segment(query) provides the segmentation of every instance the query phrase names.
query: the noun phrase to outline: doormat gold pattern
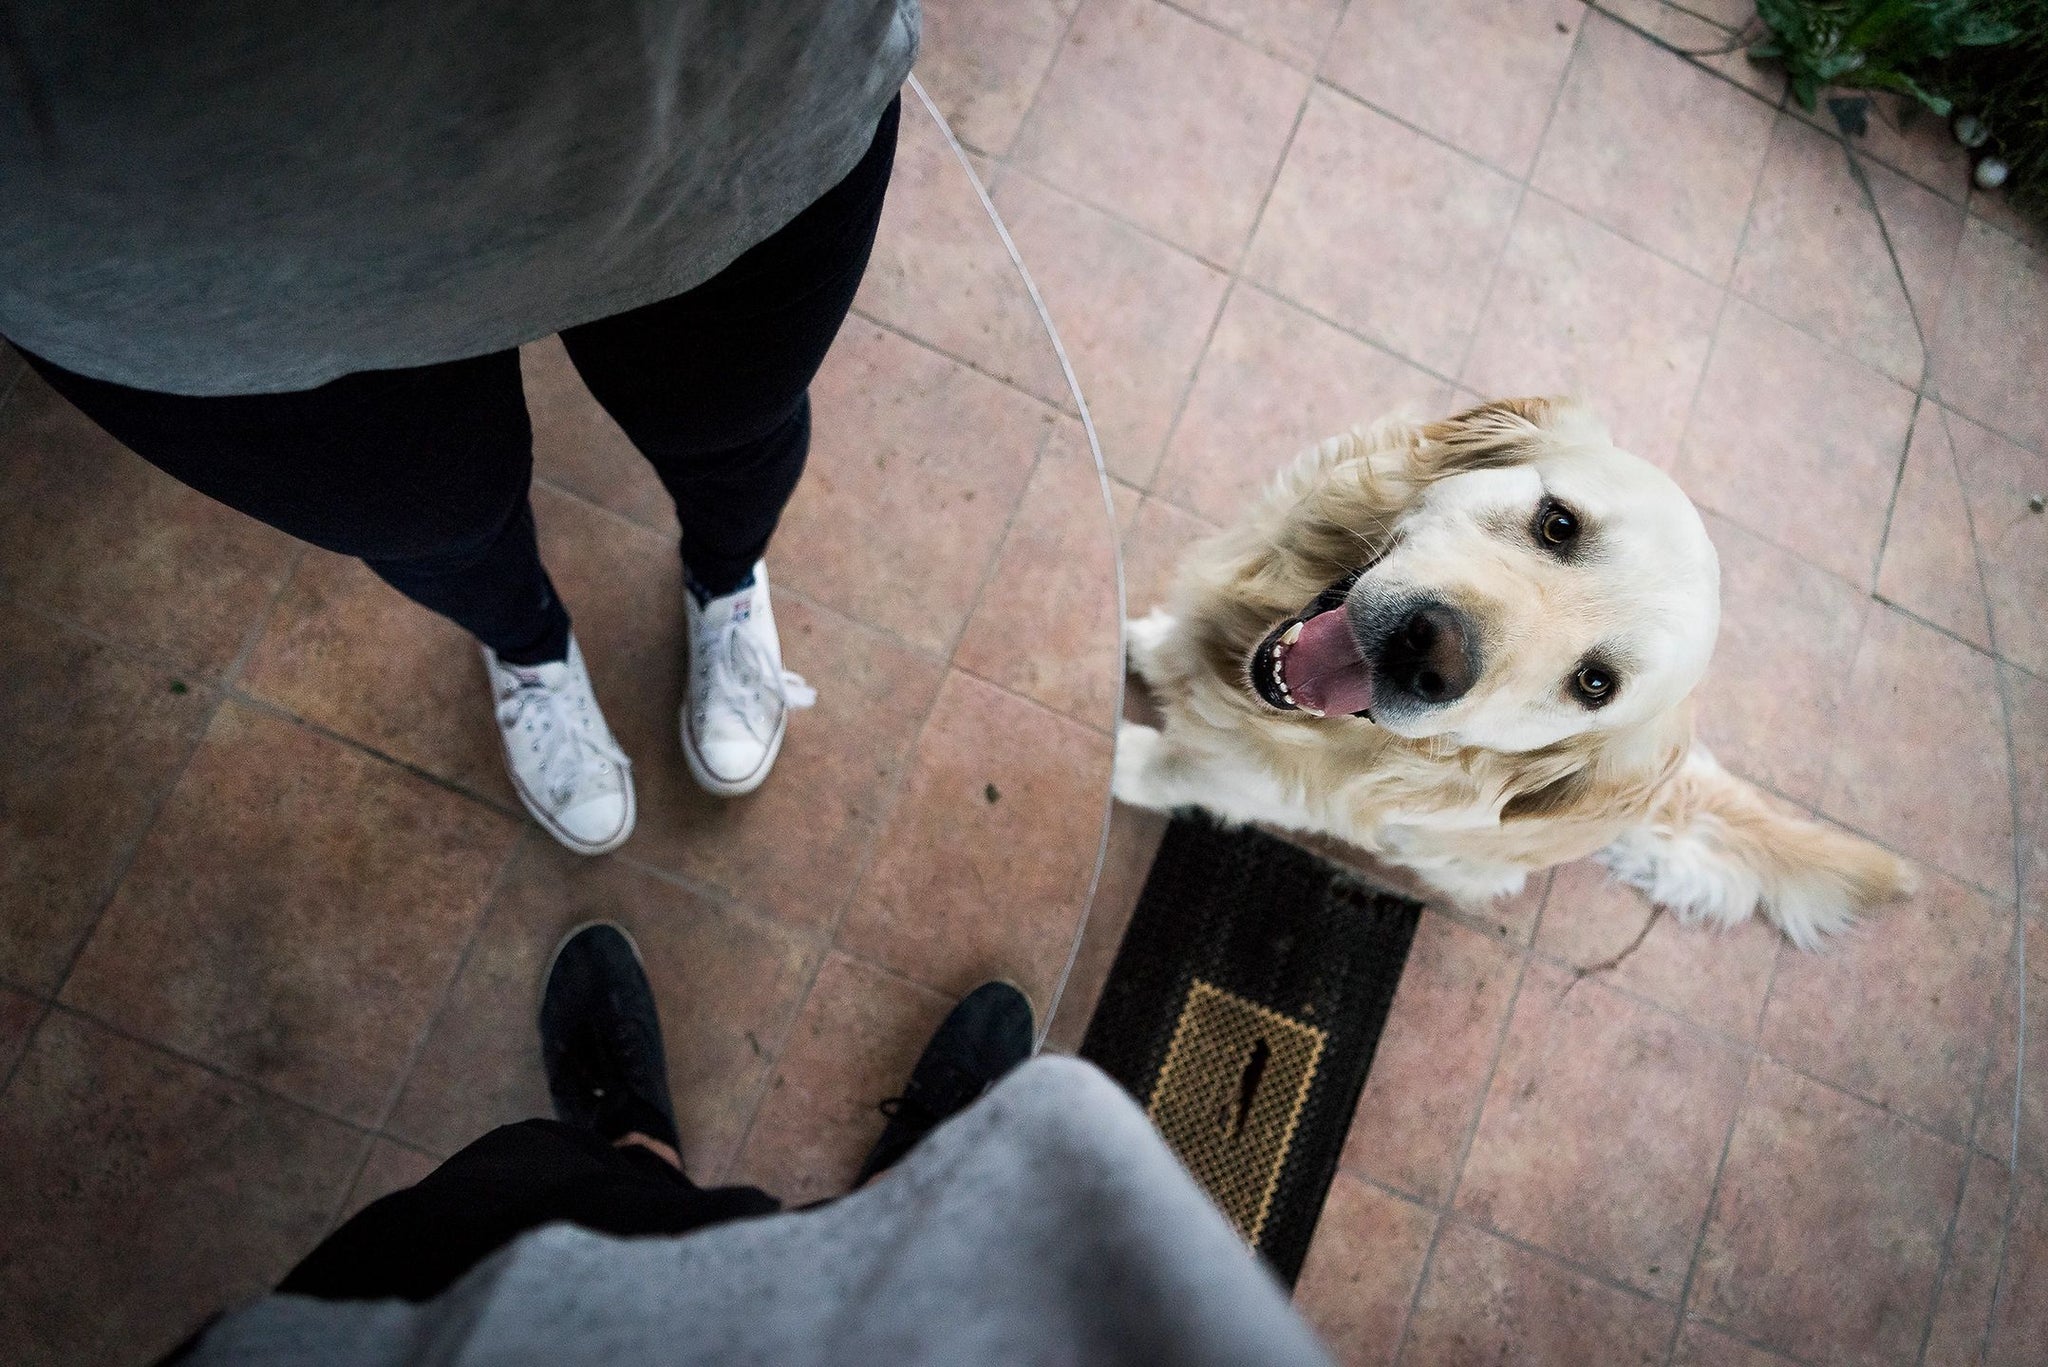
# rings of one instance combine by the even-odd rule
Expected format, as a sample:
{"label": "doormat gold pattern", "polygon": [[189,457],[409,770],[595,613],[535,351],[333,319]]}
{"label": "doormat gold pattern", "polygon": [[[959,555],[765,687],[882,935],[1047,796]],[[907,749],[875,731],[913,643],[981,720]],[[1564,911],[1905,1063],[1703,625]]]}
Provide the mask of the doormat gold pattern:
{"label": "doormat gold pattern", "polygon": [[1146,1110],[1165,1139],[1252,1246],[1258,1245],[1327,1039],[1326,1031],[1276,1012],[1200,979],[1193,980]]}
{"label": "doormat gold pattern", "polygon": [[1308,852],[1254,829],[1224,829],[1200,815],[1181,815],[1166,830],[1079,1050],[1124,1086],[1242,1234],[1287,1285],[1292,1285],[1312,1240],[1420,914],[1418,903],[1373,889]]}

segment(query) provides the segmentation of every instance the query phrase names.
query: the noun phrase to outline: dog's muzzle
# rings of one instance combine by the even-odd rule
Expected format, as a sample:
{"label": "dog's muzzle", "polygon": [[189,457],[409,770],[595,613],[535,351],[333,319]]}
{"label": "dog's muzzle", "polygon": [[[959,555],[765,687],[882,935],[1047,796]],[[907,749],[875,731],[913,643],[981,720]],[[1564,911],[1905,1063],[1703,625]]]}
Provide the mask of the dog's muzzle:
{"label": "dog's muzzle", "polygon": [[1263,703],[1277,710],[1304,712],[1312,716],[1346,715],[1370,718],[1374,673],[1351,627],[1345,606],[1350,590],[1371,566],[1367,566],[1332,583],[1300,612],[1277,625],[1254,650],[1248,668],[1251,687]]}

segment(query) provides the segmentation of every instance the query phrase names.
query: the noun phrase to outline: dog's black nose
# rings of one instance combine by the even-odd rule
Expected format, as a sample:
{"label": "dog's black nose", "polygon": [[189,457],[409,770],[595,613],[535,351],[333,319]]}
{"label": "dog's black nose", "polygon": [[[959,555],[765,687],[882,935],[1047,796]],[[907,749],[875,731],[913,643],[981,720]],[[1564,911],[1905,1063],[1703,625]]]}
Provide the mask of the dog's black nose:
{"label": "dog's black nose", "polygon": [[1376,669],[1379,677],[1427,704],[1440,704],[1456,700],[1470,690],[1477,673],[1464,618],[1456,609],[1442,603],[1426,603],[1412,610],[1386,639],[1377,654]]}

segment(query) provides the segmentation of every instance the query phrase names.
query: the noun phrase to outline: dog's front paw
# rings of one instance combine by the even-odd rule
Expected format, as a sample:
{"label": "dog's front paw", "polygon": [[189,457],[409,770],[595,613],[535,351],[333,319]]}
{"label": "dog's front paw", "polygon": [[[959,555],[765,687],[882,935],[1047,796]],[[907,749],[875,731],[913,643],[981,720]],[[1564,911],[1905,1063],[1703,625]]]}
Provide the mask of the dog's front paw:
{"label": "dog's front paw", "polygon": [[1126,721],[1119,726],[1115,749],[1112,790],[1116,799],[1132,806],[1163,810],[1170,807],[1158,779],[1158,761],[1166,741],[1160,730]]}
{"label": "dog's front paw", "polygon": [[1124,630],[1127,659],[1131,668],[1149,682],[1156,671],[1160,653],[1175,629],[1176,620],[1164,610],[1156,608],[1144,617],[1126,620]]}

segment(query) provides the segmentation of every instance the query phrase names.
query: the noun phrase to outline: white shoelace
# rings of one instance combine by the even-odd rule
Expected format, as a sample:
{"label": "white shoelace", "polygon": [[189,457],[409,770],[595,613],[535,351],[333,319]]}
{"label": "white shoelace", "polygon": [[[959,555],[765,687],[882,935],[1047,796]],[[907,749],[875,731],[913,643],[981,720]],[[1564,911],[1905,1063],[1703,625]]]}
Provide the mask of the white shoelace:
{"label": "white shoelace", "polygon": [[538,755],[540,776],[547,785],[547,798],[559,810],[570,806],[580,794],[583,780],[592,763],[600,775],[631,767],[624,754],[590,723],[584,707],[570,703],[571,686],[552,687],[524,671],[507,669],[517,686],[500,696],[497,707],[498,722],[509,732],[517,729],[526,734],[528,747]]}
{"label": "white shoelace", "polygon": [[695,663],[704,685],[698,693],[696,722],[701,729],[714,708],[722,707],[738,715],[752,736],[766,744],[785,710],[809,708],[816,702],[816,692],[802,676],[778,665],[758,640],[743,630],[740,622],[730,622],[719,632],[707,634],[706,646]]}

